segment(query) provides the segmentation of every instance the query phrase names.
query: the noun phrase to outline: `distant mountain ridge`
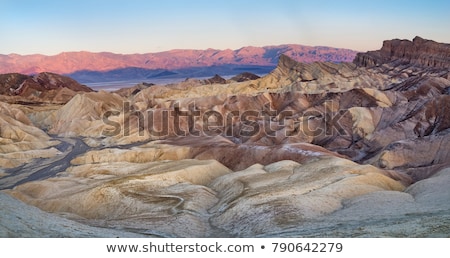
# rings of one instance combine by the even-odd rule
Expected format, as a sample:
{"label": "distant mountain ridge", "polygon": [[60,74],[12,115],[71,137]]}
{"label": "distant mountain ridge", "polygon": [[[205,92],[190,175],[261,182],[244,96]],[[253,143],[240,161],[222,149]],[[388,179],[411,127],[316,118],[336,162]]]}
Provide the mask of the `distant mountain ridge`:
{"label": "distant mountain ridge", "polygon": [[203,50],[173,50],[155,53],[137,54],[116,54],[107,52],[93,53],[84,51],[78,52],[64,52],[57,55],[49,56],[37,54],[33,55],[20,55],[16,54],[0,55],[0,73],[11,73],[34,74],[42,72],[50,72],[69,75],[73,73],[83,71],[105,72],[127,68],[140,68],[148,70],[162,69],[162,72],[167,71],[203,67],[219,67],[224,65],[266,67],[275,67],[281,54],[285,54],[297,61],[302,62],[327,61],[332,62],[351,62],[358,52],[352,50],[319,46],[315,47],[291,44],[288,45],[257,47],[245,47],[235,50],[228,49],[224,50],[209,49]]}
{"label": "distant mountain ridge", "polygon": [[446,43],[439,43],[432,40],[424,39],[418,36],[416,36],[412,41],[396,39],[384,41],[381,49],[364,53],[358,53],[354,61],[354,63],[360,66],[371,67],[384,64],[391,62],[398,62],[407,64],[420,65],[425,67],[448,68],[450,67],[450,44]]}

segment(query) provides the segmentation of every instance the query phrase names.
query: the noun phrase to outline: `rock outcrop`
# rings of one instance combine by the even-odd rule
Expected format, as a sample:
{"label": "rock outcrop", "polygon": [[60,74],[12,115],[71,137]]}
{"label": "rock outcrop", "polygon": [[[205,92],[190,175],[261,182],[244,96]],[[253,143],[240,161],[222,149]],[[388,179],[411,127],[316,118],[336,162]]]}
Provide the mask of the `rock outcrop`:
{"label": "rock outcrop", "polygon": [[47,103],[66,103],[79,92],[92,92],[92,89],[68,77],[52,73],[45,72],[32,76],[14,73],[10,74],[4,74],[0,75],[0,94],[9,97],[3,97],[5,101],[20,103],[22,102],[35,104],[40,102]]}
{"label": "rock outcrop", "polygon": [[136,164],[130,163],[105,163],[73,167],[62,177],[56,181],[52,180],[38,181],[20,186],[10,194],[48,212],[67,213],[73,214],[87,220],[110,221],[110,226],[123,226],[134,229],[142,233],[163,236],[206,236],[210,230],[208,219],[208,208],[217,203],[217,198],[212,190],[206,187],[212,180],[231,171],[216,161],[180,160],[182,161],[166,161]]}
{"label": "rock outcrop", "polygon": [[406,40],[401,40],[397,39],[384,41],[381,49],[376,51],[372,51],[365,53],[357,53],[354,63],[360,66],[369,67],[377,66],[391,62],[412,64],[426,67],[445,68],[450,68],[450,44],[437,43],[437,42],[431,40],[427,40],[417,36],[412,41]]}
{"label": "rock outcrop", "polygon": [[55,178],[23,184],[8,192],[11,195],[48,212],[72,214],[81,221],[93,225],[98,221],[111,227],[124,227],[140,233],[177,237],[201,237],[225,234],[236,236],[247,236],[270,233],[289,228],[293,224],[301,223],[306,220],[331,213],[342,208],[342,200],[359,196],[376,191],[403,191],[405,187],[394,174],[387,174],[383,171],[370,166],[360,166],[347,160],[338,158],[323,157],[301,164],[291,161],[284,161],[264,166],[256,164],[242,171],[233,172],[214,160],[199,160],[161,161],[141,163],[116,162],[80,165],[69,169]]}
{"label": "rock outcrop", "polygon": [[30,78],[31,77],[23,74],[15,73],[11,73],[9,74],[0,74],[0,94],[3,95],[13,95],[15,90],[17,90],[24,81]]}

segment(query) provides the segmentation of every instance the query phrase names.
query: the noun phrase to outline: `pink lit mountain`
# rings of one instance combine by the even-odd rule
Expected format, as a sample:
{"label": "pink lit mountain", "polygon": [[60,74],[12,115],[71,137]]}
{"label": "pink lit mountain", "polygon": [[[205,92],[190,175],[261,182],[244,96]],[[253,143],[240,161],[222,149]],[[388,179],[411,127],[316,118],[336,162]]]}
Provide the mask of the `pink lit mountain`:
{"label": "pink lit mountain", "polygon": [[[327,47],[313,47],[293,44],[287,45],[259,47],[245,47],[235,50],[228,49],[224,50],[209,49],[203,50],[173,50],[156,53],[134,54],[117,54],[105,52],[100,53],[82,52],[66,52],[51,56],[37,54],[33,55],[20,55],[16,54],[0,55],[0,73],[11,73],[34,74],[42,72],[49,72],[68,75],[78,72],[106,72],[124,69],[132,69],[146,70],[156,70],[160,72],[203,67],[202,68],[227,66],[228,70],[238,67],[265,67],[269,71],[276,66],[280,55],[284,54],[300,62],[328,61],[333,62],[351,62],[356,55],[356,51]],[[78,81],[82,78],[74,76]],[[126,70],[125,75],[131,71]],[[220,72],[216,68],[215,73]]]}

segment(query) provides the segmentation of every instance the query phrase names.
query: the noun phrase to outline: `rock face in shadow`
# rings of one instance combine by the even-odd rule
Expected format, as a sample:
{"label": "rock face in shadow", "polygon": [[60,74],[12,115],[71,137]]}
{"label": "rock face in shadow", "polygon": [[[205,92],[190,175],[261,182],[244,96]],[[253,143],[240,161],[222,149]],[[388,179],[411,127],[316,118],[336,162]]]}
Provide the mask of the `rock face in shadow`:
{"label": "rock face in shadow", "polygon": [[103,120],[103,116],[110,116],[116,114],[115,111],[121,110],[124,104],[124,99],[118,95],[100,91],[102,92],[94,92],[83,94],[79,94],[75,96],[66,104],[56,111],[50,114],[44,121],[50,134],[57,134],[61,136],[85,136],[102,137],[101,133],[109,126]]}

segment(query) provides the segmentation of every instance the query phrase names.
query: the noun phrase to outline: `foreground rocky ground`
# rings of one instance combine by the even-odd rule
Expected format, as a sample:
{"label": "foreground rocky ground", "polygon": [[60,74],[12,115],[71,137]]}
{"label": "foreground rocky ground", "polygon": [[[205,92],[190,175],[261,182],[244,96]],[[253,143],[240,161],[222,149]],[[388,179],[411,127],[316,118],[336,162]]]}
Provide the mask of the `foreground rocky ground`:
{"label": "foreground rocky ground", "polygon": [[[13,82],[21,79],[16,75],[10,77],[7,86],[13,88],[18,94],[4,94],[0,106],[1,133],[0,158],[0,195],[5,211],[0,214],[0,235],[9,237],[34,236],[42,231],[42,236],[125,236],[200,237],[301,237],[450,237],[450,166],[449,161],[450,93],[450,46],[416,37],[413,41],[399,40],[385,41],[382,50],[358,54],[353,63],[298,63],[282,55],[277,68],[262,78],[241,76],[249,79],[227,80],[215,77],[210,80],[191,80],[171,85],[141,85],[115,93],[93,92],[71,82],[70,95],[42,94],[42,89],[32,83],[24,95]],[[63,92],[65,88],[57,85],[53,74],[42,74],[32,80],[55,84],[48,91]]]}

